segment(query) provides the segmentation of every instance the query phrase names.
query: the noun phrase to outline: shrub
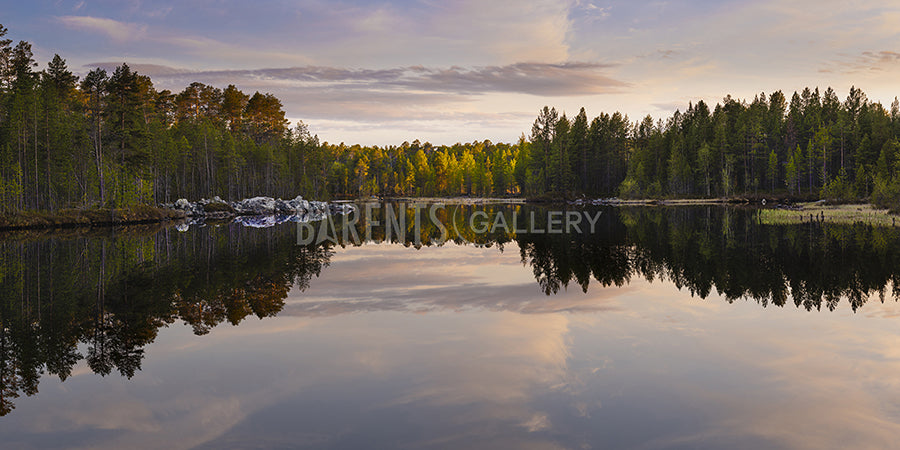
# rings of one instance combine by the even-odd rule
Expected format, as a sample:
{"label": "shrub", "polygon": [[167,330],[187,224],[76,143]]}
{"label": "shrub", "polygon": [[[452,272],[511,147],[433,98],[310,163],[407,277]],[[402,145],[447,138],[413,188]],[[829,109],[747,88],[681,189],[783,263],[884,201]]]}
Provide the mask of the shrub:
{"label": "shrub", "polygon": [[876,179],[871,198],[872,203],[877,207],[889,209],[891,213],[900,213],[900,180],[895,179],[891,182],[884,181],[883,179]]}

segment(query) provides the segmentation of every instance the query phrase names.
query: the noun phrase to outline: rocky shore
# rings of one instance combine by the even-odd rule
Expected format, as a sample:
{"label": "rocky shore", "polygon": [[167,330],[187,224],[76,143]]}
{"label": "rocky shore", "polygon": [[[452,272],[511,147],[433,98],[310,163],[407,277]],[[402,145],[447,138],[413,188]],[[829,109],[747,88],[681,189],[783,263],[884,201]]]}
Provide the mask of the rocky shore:
{"label": "rocky shore", "polygon": [[191,202],[186,199],[180,199],[170,204],[160,204],[162,208],[183,212],[188,219],[185,223],[177,225],[179,229],[186,229],[189,225],[202,223],[209,219],[217,220],[230,219],[245,226],[254,227],[268,227],[287,222],[309,222],[321,220],[330,215],[341,215],[348,214],[356,209],[353,205],[348,203],[333,203],[318,201],[310,201],[298,196],[291,200],[276,199],[269,197],[256,197],[231,202],[223,200],[217,196],[210,199],[202,199],[196,202]]}

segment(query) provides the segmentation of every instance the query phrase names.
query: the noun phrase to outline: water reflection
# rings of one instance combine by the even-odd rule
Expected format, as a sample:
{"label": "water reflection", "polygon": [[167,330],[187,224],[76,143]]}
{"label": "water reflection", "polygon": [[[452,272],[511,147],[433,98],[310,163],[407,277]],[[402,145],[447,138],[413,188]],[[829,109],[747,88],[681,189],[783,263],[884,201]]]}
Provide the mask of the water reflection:
{"label": "water reflection", "polygon": [[[116,372],[129,379],[141,370],[147,346],[156,340],[161,328],[180,322],[188,325],[194,335],[203,335],[224,321],[236,326],[252,315],[261,319],[277,316],[325,319],[351,313],[494,311],[501,313],[507,335],[470,335],[460,346],[468,348],[482,341],[486,354],[511,356],[508,336],[530,351],[523,365],[494,364],[486,356],[475,361],[476,370],[521,371],[538,355],[548,369],[522,385],[478,379],[476,393],[442,392],[431,386],[409,399],[427,397],[439,403],[462,404],[495,395],[505,398],[520,396],[531,386],[564,376],[568,352],[561,340],[572,319],[555,313],[592,313],[622,310],[621,303],[602,301],[605,295],[622,297],[636,280],[667,280],[680,289],[704,299],[716,293],[729,302],[743,298],[754,300],[764,307],[794,304],[802,310],[836,309],[843,298],[854,312],[871,297],[898,296],[900,236],[897,229],[813,223],[790,226],[760,225],[755,212],[715,207],[603,209],[593,233],[518,233],[500,229],[478,234],[466,221],[476,211],[484,211],[488,217],[526,215],[536,209],[521,205],[467,205],[438,212],[439,224],[414,219],[417,210],[390,203],[383,208],[406,217],[402,234],[375,227],[366,235],[366,217],[336,217],[329,223],[335,239],[314,245],[296,245],[297,231],[293,225],[253,230],[232,224],[191,228],[188,232],[149,228],[82,235],[23,237],[0,241],[0,290],[5,298],[0,307],[0,415],[10,414],[19,395],[35,396],[43,373],[66,380],[80,363],[101,376]],[[390,243],[410,247],[477,248],[500,256],[509,247],[520,254],[511,264],[493,264],[485,275],[469,249],[421,262],[441,266],[446,270],[411,272],[410,260],[382,260],[374,268],[370,259],[344,262],[361,282],[328,286],[328,298],[285,300],[306,290],[313,278],[325,272],[335,254],[353,247],[377,249]],[[548,428],[546,417],[532,413],[515,415],[519,425],[534,432]],[[508,283],[523,266],[530,270],[537,284]],[[610,286],[627,287],[586,296],[560,295],[570,288],[581,292]],[[444,349],[447,367],[434,367],[427,374],[450,370],[456,349]],[[369,240],[357,241],[343,237],[350,226]],[[538,209],[536,229],[547,229],[545,210]],[[527,316],[536,314],[545,315],[534,323]],[[455,373],[454,381],[467,376]]]}
{"label": "water reflection", "polygon": [[115,371],[130,379],[141,367],[145,346],[154,341],[160,328],[179,320],[191,326],[195,334],[202,335],[224,320],[235,326],[251,314],[261,318],[276,315],[284,305],[284,299],[292,287],[304,288],[327,265],[332,252],[326,247],[302,247],[291,244],[292,235],[281,230],[252,231],[241,227],[208,227],[193,233],[178,233],[168,229],[115,231],[104,235],[5,241],[0,242],[0,289],[5,298],[0,306],[0,415],[8,414],[14,407],[14,401],[20,394],[35,395],[43,371],[64,381],[83,358],[93,372],[105,376]]}
{"label": "water reflection", "polygon": [[[807,310],[826,308],[832,311],[843,297],[848,300],[853,311],[862,306],[873,294],[883,300],[886,295],[898,296],[900,289],[897,277],[900,260],[900,230],[893,227],[873,227],[865,224],[845,225],[815,222],[791,226],[766,225],[759,223],[758,211],[717,207],[639,208],[604,208],[593,230],[572,233],[510,232],[501,229],[478,233],[485,225],[472,226],[470,219],[479,210],[489,217],[505,216],[505,223],[515,223],[514,217],[536,217],[537,223],[522,226],[522,230],[549,230],[548,214],[541,209],[518,205],[461,205],[438,211],[437,221],[415,220],[416,208],[394,204],[391,208],[407,215],[402,233],[391,232],[381,219],[381,226],[368,227],[365,218],[339,217],[333,228],[334,242],[344,246],[361,244],[354,236],[365,236],[365,229],[371,229],[367,243],[392,242],[416,247],[442,245],[444,241],[503,249],[504,244],[514,241],[519,249],[522,262],[531,268],[541,289],[550,296],[574,284],[586,293],[592,282],[605,286],[625,286],[635,277],[668,280],[703,299],[715,292],[732,301],[742,298],[752,299],[763,305],[785,306],[789,301]],[[346,229],[351,226],[357,229],[349,234]]]}

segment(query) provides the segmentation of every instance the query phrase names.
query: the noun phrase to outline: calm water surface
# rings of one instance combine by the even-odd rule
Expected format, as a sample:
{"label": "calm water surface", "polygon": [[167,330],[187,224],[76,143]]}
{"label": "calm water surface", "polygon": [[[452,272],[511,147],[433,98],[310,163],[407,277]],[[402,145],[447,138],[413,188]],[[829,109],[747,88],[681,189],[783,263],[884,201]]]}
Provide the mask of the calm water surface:
{"label": "calm water surface", "polygon": [[[633,448],[882,448],[894,446],[900,431],[900,309],[893,290],[900,273],[900,229],[814,223],[788,226],[762,224],[757,211],[715,207],[604,209],[594,234],[471,233],[460,218],[482,209],[490,216],[546,210],[520,206],[466,207],[458,217],[439,215],[452,240],[437,247],[437,231],[429,226],[388,243],[378,231],[368,243],[296,245],[296,224],[257,229],[231,225],[104,232],[98,235],[16,236],[0,242],[3,329],[0,338],[0,433],[4,448]],[[338,217],[335,230],[349,226]]]}

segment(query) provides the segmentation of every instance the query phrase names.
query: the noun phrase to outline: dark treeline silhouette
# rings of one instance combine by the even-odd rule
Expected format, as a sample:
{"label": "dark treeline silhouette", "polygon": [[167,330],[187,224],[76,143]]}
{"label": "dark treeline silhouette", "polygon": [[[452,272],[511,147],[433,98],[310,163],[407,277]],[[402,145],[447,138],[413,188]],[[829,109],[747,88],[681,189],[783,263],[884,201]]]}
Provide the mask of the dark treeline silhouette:
{"label": "dark treeline silhouette", "polygon": [[[92,371],[105,376],[115,371],[129,378],[140,369],[145,347],[154,341],[160,328],[180,321],[202,336],[221,323],[239,324],[251,314],[260,318],[278,315],[291,288],[302,290],[327,267],[337,247],[383,241],[418,249],[440,245],[473,245],[504,250],[515,241],[523,264],[534,273],[538,291],[551,296],[571,287],[587,292],[590,287],[624,286],[636,278],[667,280],[703,299],[718,291],[728,303],[742,298],[780,307],[792,304],[808,310],[835,309],[844,298],[855,312],[872,297],[900,296],[900,228],[811,222],[800,225],[767,225],[760,223],[758,211],[715,207],[575,209],[576,213],[600,214],[593,233],[583,226],[579,234],[515,233],[513,228],[483,227],[495,223],[513,223],[512,216],[534,218],[536,230],[548,230],[548,209],[523,205],[447,205],[430,218],[430,210],[409,204],[384,203],[372,217],[380,222],[367,234],[362,205],[357,213],[364,217],[335,216],[315,227],[329,230],[333,239],[310,245],[297,245],[298,233],[294,223],[266,229],[245,228],[236,223],[220,226],[193,227],[183,234],[169,227],[138,232],[107,230],[96,236],[44,237],[0,240],[0,416],[10,412],[18,395],[35,395],[42,373],[66,379],[79,361],[85,360]],[[431,303],[432,308],[482,307],[481,299],[453,298],[453,304]],[[387,232],[387,210],[399,226]],[[485,213],[475,229],[469,219],[477,212]],[[520,219],[518,229],[532,227]],[[367,310],[378,307],[366,302]]]}

